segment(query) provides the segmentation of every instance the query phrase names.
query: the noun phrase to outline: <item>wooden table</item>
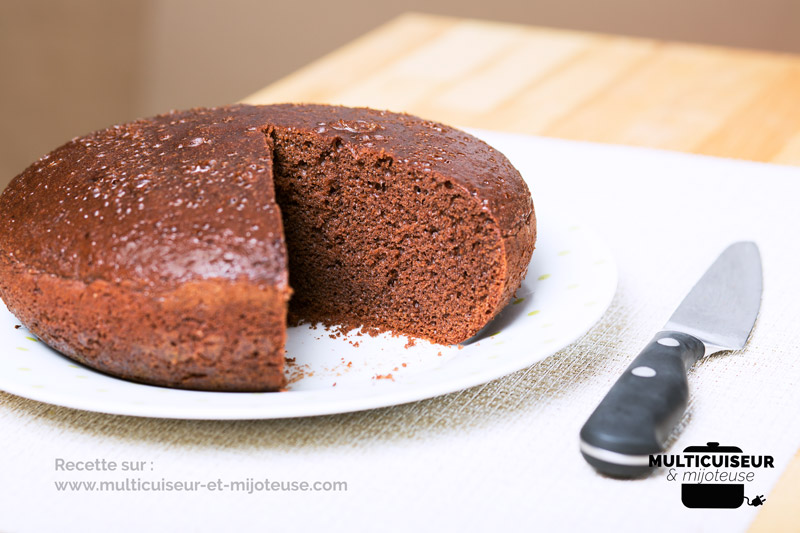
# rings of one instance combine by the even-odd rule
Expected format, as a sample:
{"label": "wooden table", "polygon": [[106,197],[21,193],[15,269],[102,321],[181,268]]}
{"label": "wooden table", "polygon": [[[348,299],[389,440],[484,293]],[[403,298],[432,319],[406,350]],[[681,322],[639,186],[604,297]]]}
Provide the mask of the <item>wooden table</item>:
{"label": "wooden table", "polygon": [[[331,103],[404,111],[451,124],[580,140],[641,146],[800,166],[800,56],[621,37],[407,13],[245,99],[251,103],[304,102]],[[800,531],[800,456],[798,452],[751,527],[751,532]],[[458,53],[469,48],[470,54]]]}

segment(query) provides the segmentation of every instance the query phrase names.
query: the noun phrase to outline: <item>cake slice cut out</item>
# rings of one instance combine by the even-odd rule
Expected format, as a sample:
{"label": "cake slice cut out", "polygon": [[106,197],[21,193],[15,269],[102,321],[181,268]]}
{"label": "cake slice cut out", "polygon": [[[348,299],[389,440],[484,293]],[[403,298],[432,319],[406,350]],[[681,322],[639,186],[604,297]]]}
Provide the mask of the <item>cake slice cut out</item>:
{"label": "cake slice cut out", "polygon": [[39,160],[17,177],[0,197],[0,297],[23,324],[56,350],[103,372],[144,383],[201,390],[266,391],[282,389],[288,304],[290,323],[313,322],[397,333],[445,344],[461,342],[478,331],[509,302],[525,274],[536,239],[535,215],[527,186],[502,154],[462,131],[407,115],[333,106],[287,104],[271,106],[235,106],[177,112],[114,127],[71,141]]}

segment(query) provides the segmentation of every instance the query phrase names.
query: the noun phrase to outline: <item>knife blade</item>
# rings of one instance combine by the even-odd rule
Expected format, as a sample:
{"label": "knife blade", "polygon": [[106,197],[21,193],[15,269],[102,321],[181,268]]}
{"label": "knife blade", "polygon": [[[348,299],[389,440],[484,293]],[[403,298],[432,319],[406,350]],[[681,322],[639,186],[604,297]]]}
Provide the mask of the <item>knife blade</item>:
{"label": "knife blade", "polygon": [[707,355],[722,351],[743,349],[750,335],[760,308],[762,289],[762,271],[759,250],[754,242],[740,242],[731,245],[718,257],[684,299],[664,326],[645,347],[611,388],[580,430],[580,451],[589,464],[601,473],[615,477],[640,477],[651,472],[649,457],[662,452],[667,438],[681,419],[688,403],[688,387],[687,372],[696,361]]}

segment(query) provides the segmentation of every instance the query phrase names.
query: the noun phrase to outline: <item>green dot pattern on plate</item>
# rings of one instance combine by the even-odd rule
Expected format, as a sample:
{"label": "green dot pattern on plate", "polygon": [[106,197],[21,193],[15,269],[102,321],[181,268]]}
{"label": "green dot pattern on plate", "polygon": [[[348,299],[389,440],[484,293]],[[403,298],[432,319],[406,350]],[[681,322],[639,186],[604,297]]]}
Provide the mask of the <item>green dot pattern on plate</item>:
{"label": "green dot pattern on plate", "polygon": [[521,303],[525,300],[524,296],[523,298],[519,298],[515,299],[512,303],[512,305],[517,305]]}
{"label": "green dot pattern on plate", "polygon": [[580,229],[580,226],[576,225],[574,225],[569,227],[569,230],[574,231]]}
{"label": "green dot pattern on plate", "polygon": [[576,282],[575,284],[571,284],[567,286],[567,289],[571,289],[569,290],[575,289],[580,286]]}
{"label": "green dot pattern on plate", "polygon": [[31,369],[26,367],[18,367],[18,370],[23,371],[31,371]]}
{"label": "green dot pattern on plate", "polygon": [[25,338],[33,342],[39,342],[39,340],[35,338],[30,336],[26,336]]}
{"label": "green dot pattern on plate", "polygon": [[550,274],[543,274],[538,277],[538,280],[542,281],[548,279],[550,276]]}
{"label": "green dot pattern on plate", "polygon": [[17,350],[24,351],[29,351],[28,348],[22,347],[16,347]]}
{"label": "green dot pattern on plate", "polygon": [[539,310],[535,310],[528,313],[527,316],[534,316],[540,313],[540,311]]}
{"label": "green dot pattern on plate", "polygon": [[557,254],[560,256],[565,256],[569,254],[571,252],[568,250],[564,250],[560,252]]}

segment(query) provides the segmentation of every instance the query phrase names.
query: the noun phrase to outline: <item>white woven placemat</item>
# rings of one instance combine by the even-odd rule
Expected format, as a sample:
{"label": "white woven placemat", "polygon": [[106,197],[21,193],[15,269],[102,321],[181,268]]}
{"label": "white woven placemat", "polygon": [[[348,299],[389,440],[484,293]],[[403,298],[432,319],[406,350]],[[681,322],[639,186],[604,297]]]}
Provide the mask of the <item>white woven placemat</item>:
{"label": "white woven placemat", "polygon": [[[535,203],[564,206],[603,234],[615,253],[620,271],[619,290],[610,311],[585,337],[567,349],[531,367],[485,386],[414,404],[345,415],[271,421],[214,422],[155,420],[96,414],[55,407],[0,393],[0,531],[216,531],[281,529],[339,531],[475,530],[608,531],[744,531],[757,513],[752,506],[727,511],[686,509],[680,501],[680,486],[659,473],[641,481],[616,481],[596,475],[577,452],[579,427],[623,369],[666,320],[688,290],[728,243],[754,239],[761,249],[765,279],[761,315],[746,351],[714,356],[698,364],[690,374],[691,403],[672,451],[712,441],[738,446],[748,453],[774,455],[775,470],[759,470],[745,494],[767,494],[800,445],[800,338],[798,297],[800,169],[632,148],[488,134],[516,162],[521,154],[536,162],[520,169],[531,181]],[[207,487],[198,491],[112,492],[58,491],[55,482],[125,480],[203,482]],[[209,483],[251,482],[256,490],[265,479],[281,482],[344,481],[347,491],[253,491],[209,490]],[[56,472],[56,459],[116,461],[116,472]],[[144,472],[121,472],[123,461],[144,461]]]}

